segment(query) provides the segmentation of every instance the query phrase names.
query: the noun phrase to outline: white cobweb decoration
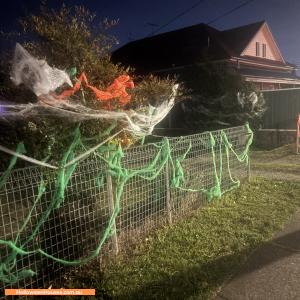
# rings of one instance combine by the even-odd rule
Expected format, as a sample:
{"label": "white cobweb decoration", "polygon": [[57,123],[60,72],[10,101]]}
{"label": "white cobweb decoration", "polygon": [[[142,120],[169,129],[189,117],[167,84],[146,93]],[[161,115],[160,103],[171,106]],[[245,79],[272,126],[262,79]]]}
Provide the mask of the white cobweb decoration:
{"label": "white cobweb decoration", "polygon": [[66,72],[49,66],[46,61],[37,59],[32,56],[19,44],[17,43],[13,62],[11,78],[16,85],[23,84],[34,92],[39,97],[39,101],[35,103],[19,104],[14,104],[10,102],[0,100],[0,119],[4,120],[15,119],[22,119],[37,116],[50,116],[67,119],[71,121],[80,121],[92,119],[99,119],[116,121],[120,122],[125,130],[138,137],[151,134],[154,128],[170,111],[174,105],[177,91],[178,85],[173,86],[171,95],[164,100],[161,104],[155,107],[150,105],[136,110],[111,111],[102,109],[98,110],[89,108],[81,104],[74,103],[70,100],[58,100],[49,93],[54,91],[63,84],[66,83],[72,86],[72,82]]}
{"label": "white cobweb decoration", "polygon": [[17,43],[15,50],[12,67],[11,76],[12,81],[17,85],[24,84],[28,88],[32,90],[37,96],[43,95],[55,90],[63,84],[66,83],[72,86],[72,83],[68,75],[65,71],[60,70],[56,68],[51,68],[45,60],[39,60],[31,56],[21,45]]}

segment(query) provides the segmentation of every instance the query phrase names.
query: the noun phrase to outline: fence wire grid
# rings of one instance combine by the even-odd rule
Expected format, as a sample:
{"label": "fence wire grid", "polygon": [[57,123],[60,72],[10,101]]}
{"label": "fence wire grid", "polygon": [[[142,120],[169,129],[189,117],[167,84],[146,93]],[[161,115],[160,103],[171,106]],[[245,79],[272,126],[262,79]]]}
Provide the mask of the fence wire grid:
{"label": "fence wire grid", "polygon": [[[69,182],[65,195],[64,201],[60,208],[54,210],[40,229],[36,238],[30,242],[29,249],[35,249],[40,248],[53,256],[67,260],[81,259],[95,249],[108,223],[113,210],[113,184],[107,171],[107,165],[92,157],[88,160],[84,161],[78,165]],[[116,232],[106,243],[102,249],[101,255],[113,255],[113,252],[124,251],[129,242],[148,235],[153,230],[165,224],[173,222],[207,203],[207,196],[200,192],[189,192],[170,187],[171,171],[167,164],[163,171],[152,181],[148,181],[139,177],[135,177],[129,180],[125,186],[120,205],[121,209],[115,221]],[[33,208],[33,205],[38,193],[38,189],[42,176],[40,167],[33,167],[13,170],[0,194],[0,240],[14,240],[32,207],[33,211],[30,221],[22,235],[30,234],[35,226],[39,217],[52,198],[55,190],[54,179],[49,176],[47,192],[42,196],[42,200]],[[176,159],[186,152],[188,145],[192,146],[182,164],[185,175],[184,187],[194,189],[204,188],[209,189],[215,185],[214,169],[211,148],[209,142],[210,137],[209,132],[182,137],[169,139],[172,151],[172,156]],[[4,293],[4,288],[46,288],[56,281],[60,282],[63,277],[70,269],[65,266],[38,254],[34,254],[26,256],[19,256],[15,266],[15,272],[31,268],[38,274],[33,277],[20,280],[16,285],[11,285],[0,283],[1,291],[0,298]],[[143,168],[151,162],[158,151],[151,143],[126,150],[123,165],[128,168]],[[249,134],[245,125],[224,130],[236,153],[242,153],[249,138]],[[242,180],[248,176],[248,166],[244,163],[240,163],[230,152],[230,167],[233,177]],[[225,148],[221,148],[223,161],[222,190],[229,189],[233,185],[227,170]],[[0,245],[0,258],[2,262],[7,257],[10,249],[5,245]],[[216,149],[220,149],[220,141],[221,131],[213,131],[213,135],[216,141]],[[97,182],[101,173],[106,174],[104,182]],[[217,168],[220,162],[220,155],[216,155]]]}

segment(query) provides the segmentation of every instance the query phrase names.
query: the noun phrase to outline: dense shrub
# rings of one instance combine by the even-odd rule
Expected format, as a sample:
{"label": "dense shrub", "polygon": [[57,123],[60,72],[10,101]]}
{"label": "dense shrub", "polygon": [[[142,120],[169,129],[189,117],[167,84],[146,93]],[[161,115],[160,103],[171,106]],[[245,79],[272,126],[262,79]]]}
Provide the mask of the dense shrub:
{"label": "dense shrub", "polygon": [[[136,88],[130,91],[132,95],[132,100],[124,109],[137,109],[142,105],[155,104],[169,96],[175,80],[165,79],[158,79],[152,76],[144,78],[136,77],[131,69],[124,69],[121,65],[112,63],[110,59],[110,50],[117,40],[109,34],[109,29],[118,23],[114,20],[110,21],[106,19],[96,26],[96,15],[82,6],[69,7],[62,5],[60,9],[54,10],[47,8],[46,4],[42,4],[39,14],[30,15],[20,21],[23,32],[16,35],[23,41],[22,45],[33,55],[41,59],[45,59],[49,65],[61,69],[68,70],[76,68],[77,76],[84,71],[88,78],[90,84],[100,89],[106,88],[116,77],[122,74],[129,74],[134,80]],[[14,148],[18,141],[24,141],[28,154],[42,160],[46,156],[56,160],[60,159],[77,124],[60,119],[38,118],[27,119],[17,124],[13,122],[9,124],[0,124],[6,134],[1,135],[0,143]],[[9,78],[10,68],[9,59],[2,56],[0,72],[0,96],[2,100],[24,103],[37,101],[36,96],[22,86],[15,87]],[[100,136],[99,134],[111,124],[102,120],[91,120],[80,123],[81,133],[86,137]],[[84,88],[84,104],[94,109],[102,109],[101,102],[97,101],[90,90]],[[122,142],[125,136],[128,144],[135,142],[128,134],[124,134],[117,139]],[[119,109],[117,103],[112,101],[112,110]],[[76,101],[81,101],[81,95],[74,96]],[[118,125],[117,130],[123,125]]]}

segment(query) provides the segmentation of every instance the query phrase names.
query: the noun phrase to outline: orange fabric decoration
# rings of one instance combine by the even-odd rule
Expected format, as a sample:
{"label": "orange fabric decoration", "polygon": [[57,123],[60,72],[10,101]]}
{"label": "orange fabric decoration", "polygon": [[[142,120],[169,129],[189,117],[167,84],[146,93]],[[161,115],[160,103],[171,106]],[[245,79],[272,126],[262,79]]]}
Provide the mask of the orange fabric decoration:
{"label": "orange fabric decoration", "polygon": [[87,78],[84,72],[82,72],[74,86],[70,89],[64,91],[56,97],[59,99],[64,99],[71,96],[79,90],[81,85],[83,84],[94,92],[97,100],[102,101],[107,101],[112,99],[119,98],[119,103],[123,106],[127,104],[131,100],[131,96],[127,93],[126,88],[134,88],[134,84],[129,75],[122,75],[116,78],[113,83],[109,86],[104,91],[100,90],[93,86],[89,85]]}

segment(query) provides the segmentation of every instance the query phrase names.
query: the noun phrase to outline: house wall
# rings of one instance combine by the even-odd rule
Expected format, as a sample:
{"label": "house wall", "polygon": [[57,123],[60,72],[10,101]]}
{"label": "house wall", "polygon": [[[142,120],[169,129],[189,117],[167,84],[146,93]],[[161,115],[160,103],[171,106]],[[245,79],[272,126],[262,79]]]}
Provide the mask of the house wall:
{"label": "house wall", "polygon": [[278,83],[270,83],[262,82],[261,85],[261,90],[272,90],[279,89],[279,87]]}
{"label": "house wall", "polygon": [[266,48],[266,59],[274,60],[278,61],[282,61],[280,56],[277,52],[276,47],[274,43],[268,33],[266,28],[264,26],[256,35],[248,46],[243,53],[243,55],[254,56],[256,57],[256,42],[260,42],[260,57],[264,57],[262,55],[263,51],[262,46],[263,43],[267,45]]}

